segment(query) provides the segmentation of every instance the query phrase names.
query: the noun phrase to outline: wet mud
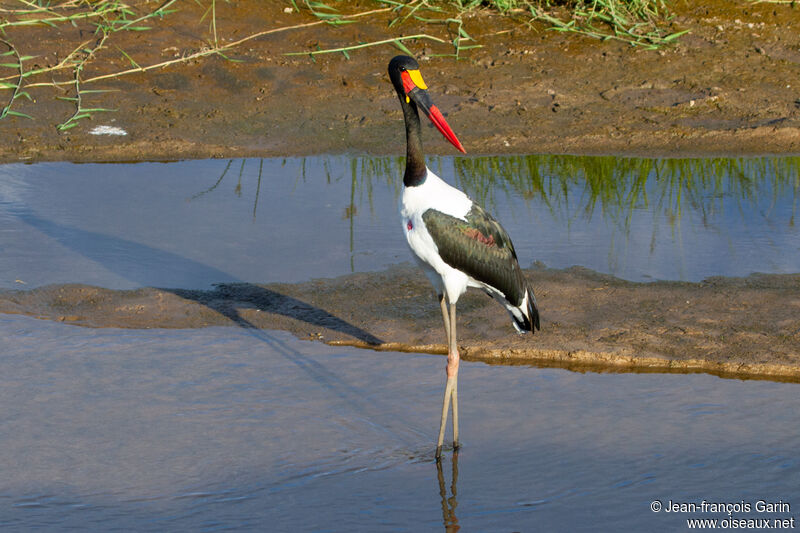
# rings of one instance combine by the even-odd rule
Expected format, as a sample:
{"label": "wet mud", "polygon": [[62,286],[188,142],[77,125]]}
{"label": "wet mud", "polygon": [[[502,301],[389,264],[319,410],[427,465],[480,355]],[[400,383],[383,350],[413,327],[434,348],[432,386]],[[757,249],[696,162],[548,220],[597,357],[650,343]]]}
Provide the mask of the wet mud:
{"label": "wet mud", "polygon": [[[431,93],[470,154],[541,153],[672,155],[800,153],[800,13],[794,5],[714,0],[710,2],[674,2],[669,31],[691,30],[677,42],[654,52],[622,43],[549,31],[544,25],[528,24],[522,13],[516,21],[481,10],[464,16],[464,28],[483,48],[462,51],[460,60],[443,56],[454,53],[452,45],[425,40],[404,42],[420,60]],[[450,40],[453,27],[420,24],[412,19],[388,28],[395,15],[385,12],[359,18],[357,24],[306,26],[318,21],[310,12],[285,12],[287,2],[251,0],[217,5],[217,34],[228,43],[271,29],[292,28],[251,39],[225,53],[233,61],[214,55],[146,72],[136,72],[86,84],[87,92],[83,107],[114,109],[96,114],[63,133],[55,128],[75,111],[70,85],[30,87],[31,100],[19,99],[13,109],[35,118],[9,116],[0,123],[0,161],[57,160],[85,161],[300,155],[339,153],[402,154],[404,140],[401,114],[384,69],[397,50],[389,45],[343,54],[288,56],[284,54],[331,48],[424,32]],[[148,31],[114,34],[114,43],[98,51],[82,72],[83,80],[133,68],[121,50],[141,66],[174,60],[208,48],[210,36],[200,3],[182,3],[180,11],[150,24]],[[92,25],[77,31],[52,32],[45,27],[8,28],[6,38],[41,68],[51,67],[93,34]],[[450,153],[447,143],[429,131],[426,144],[430,153]],[[124,129],[126,136],[89,134],[98,124]],[[60,70],[39,83],[70,81],[70,73]],[[376,6],[353,3],[348,12],[365,12]]]}
{"label": "wet mud", "polygon": [[[726,377],[800,380],[800,275],[754,275],[744,278],[712,278],[700,283],[676,282],[633,283],[580,268],[562,270],[536,269],[525,272],[534,285],[542,315],[542,330],[533,336],[515,334],[506,311],[481,292],[469,291],[458,303],[460,353],[465,359],[499,363],[532,363],[581,370],[707,372]],[[446,353],[439,309],[428,281],[416,268],[406,264],[378,273],[361,273],[298,284],[222,284],[211,290],[176,290],[148,288],[123,292],[82,285],[57,285],[26,291],[0,292],[0,313],[18,313],[90,327],[151,328],[194,328],[216,325],[287,330],[302,339],[382,350]]]}

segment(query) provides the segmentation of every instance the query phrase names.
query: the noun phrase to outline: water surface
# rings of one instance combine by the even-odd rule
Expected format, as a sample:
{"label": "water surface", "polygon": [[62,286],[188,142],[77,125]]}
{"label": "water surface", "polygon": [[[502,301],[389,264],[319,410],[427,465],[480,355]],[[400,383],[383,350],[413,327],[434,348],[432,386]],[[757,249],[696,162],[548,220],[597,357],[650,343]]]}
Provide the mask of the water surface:
{"label": "water surface", "polygon": [[[353,350],[298,341],[286,333],[217,327],[198,330],[94,330],[16,316],[0,316],[0,528],[14,531],[80,529],[114,530],[427,531],[460,526],[466,531],[583,531],[612,530],[686,531],[685,518],[726,518],[722,515],[652,512],[651,502],[790,501],[792,512],[758,515],[762,518],[791,518],[800,508],[800,476],[796,424],[800,401],[795,384],[720,379],[706,375],[579,374],[563,370],[462,363],[460,383],[462,449],[456,465],[448,451],[441,473],[432,458],[445,372],[443,357]],[[112,288],[205,288],[217,282],[292,282],[383,268],[409,260],[396,210],[401,159],[322,157],[310,158],[101,165],[44,164],[0,166],[0,288],[29,288],[54,283],[85,283]],[[498,158],[433,158],[430,167],[492,210],[511,234],[524,267],[537,260],[557,269],[576,264],[630,279],[701,279],[707,276],[799,271],[800,237],[794,220],[800,189],[797,158],[669,160],[529,156]]]}
{"label": "water surface", "polygon": [[218,327],[195,330],[95,330],[21,317],[0,317],[2,383],[0,397],[4,410],[0,435],[0,527],[7,530],[86,528],[151,531],[245,529],[280,531],[434,531],[456,522],[466,531],[584,531],[611,530],[686,531],[685,518],[723,518],[727,515],[652,513],[652,500],[750,502],[765,499],[790,501],[793,512],[760,515],[771,518],[796,517],[800,494],[796,422],[800,401],[795,384],[721,379],[706,375],[579,374],[563,370],[462,363],[460,386],[462,446],[454,482],[452,453],[446,452],[441,485],[433,455],[444,376],[441,356],[355,351],[295,340],[287,334]]}
{"label": "water surface", "polygon": [[[111,288],[150,286],[177,288],[207,288],[210,284],[235,280],[259,283],[275,281],[294,282],[378,269],[410,260],[397,213],[402,160],[397,158],[365,158],[340,156],[287,159],[186,161],[173,163],[0,165],[0,287],[38,286],[53,283],[86,283]],[[698,281],[712,275],[741,276],[752,272],[789,273],[800,271],[800,232],[794,218],[800,204],[800,158],[672,160],[560,156],[523,156],[484,158],[433,158],[428,164],[445,179],[459,186],[494,213],[512,237],[523,267],[537,261],[555,269],[578,265],[631,280],[669,279]]]}

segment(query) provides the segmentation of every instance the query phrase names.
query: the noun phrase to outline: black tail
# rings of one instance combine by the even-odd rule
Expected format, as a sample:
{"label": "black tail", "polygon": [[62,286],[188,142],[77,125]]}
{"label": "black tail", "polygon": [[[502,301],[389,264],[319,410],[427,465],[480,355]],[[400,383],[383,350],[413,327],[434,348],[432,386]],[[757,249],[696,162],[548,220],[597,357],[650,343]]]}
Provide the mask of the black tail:
{"label": "black tail", "polygon": [[[523,308],[524,302],[518,307],[513,307],[509,305],[508,309],[511,316],[519,333],[523,333],[529,331],[533,333],[537,330],[540,330],[540,321],[538,309],[533,291],[529,286],[526,286],[527,308]],[[522,315],[517,317],[517,314]]]}
{"label": "black tail", "polygon": [[527,289],[528,301],[528,306],[527,313],[530,317],[531,323],[530,331],[534,334],[536,330],[540,330],[540,320],[539,313],[534,294],[532,289],[528,285]]}

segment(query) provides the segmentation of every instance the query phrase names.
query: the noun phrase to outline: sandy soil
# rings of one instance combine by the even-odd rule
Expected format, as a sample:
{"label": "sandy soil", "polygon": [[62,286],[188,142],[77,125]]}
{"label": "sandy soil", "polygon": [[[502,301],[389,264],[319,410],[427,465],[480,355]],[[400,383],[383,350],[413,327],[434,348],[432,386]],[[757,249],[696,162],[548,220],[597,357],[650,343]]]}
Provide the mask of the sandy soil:
{"label": "sandy soil", "polygon": [[[578,268],[563,270],[529,270],[543,315],[542,330],[534,336],[514,334],[507,312],[482,293],[470,292],[459,301],[459,341],[464,358],[502,363],[533,362],[579,369],[608,369],[646,371],[704,371],[726,376],[800,380],[800,275],[755,275],[745,278],[713,278],[700,283],[661,282],[633,283]],[[297,284],[225,284],[211,291],[148,288],[132,291],[116,291],[80,285],[54,286],[28,291],[0,291],[0,312],[18,313],[92,327],[155,328],[184,328],[220,325],[288,330],[300,338],[376,349],[446,353],[439,309],[429,283],[415,266],[400,266],[381,273],[364,273]]]}
{"label": "sandy soil", "polygon": [[[701,3],[676,1],[672,30],[691,29],[676,45],[655,51],[544,30],[479,11],[465,18],[465,28],[484,48],[467,51],[461,61],[434,55],[453,53],[452,46],[428,41],[406,42],[420,60],[433,97],[470,153],[597,153],[666,155],[800,153],[800,10],[789,5],[714,0]],[[342,55],[288,56],[284,53],[349,45],[423,32],[450,39],[447,29],[407,22],[387,30],[392,14],[380,13],[343,26],[320,25],[280,32],[250,40],[227,53],[235,62],[212,56],[160,69],[91,83],[85,88],[114,91],[87,95],[84,106],[117,109],[112,113],[99,113],[63,134],[54,128],[72,114],[75,104],[57,97],[74,95],[66,88],[39,87],[28,90],[35,101],[18,100],[15,109],[36,118],[8,117],[1,125],[0,161],[31,160],[125,160],[247,156],[308,155],[314,153],[403,153],[402,116],[384,70],[397,49],[387,46],[352,52],[350,61]],[[118,34],[84,69],[83,79],[131,68],[121,49],[140,65],[156,64],[206,48],[209,35],[201,4],[188,2],[149,31]],[[309,13],[284,13],[285,1],[252,0],[219,4],[216,29],[225,43],[269,29],[315,22]],[[35,55],[37,66],[50,66],[93,35],[87,31],[56,31],[32,27],[9,29],[7,37],[24,54]],[[115,125],[129,132],[125,138],[91,135],[87,132],[99,124]],[[431,132],[426,146],[430,152],[453,153],[449,145]],[[70,75],[63,71],[36,81],[67,81]],[[351,7],[353,13],[376,8],[371,4]]]}
{"label": "sandy soil", "polygon": [[[420,57],[431,94],[470,153],[605,153],[659,156],[800,153],[800,11],[792,6],[718,1],[677,3],[672,28],[692,30],[676,45],[656,52],[533,28],[480,12],[467,17],[465,29],[485,47],[468,52],[460,62],[434,55],[453,51],[447,44],[406,43]],[[50,86],[30,89],[34,102],[21,101],[15,108],[36,118],[9,117],[0,124],[0,161],[76,160],[81,161],[296,155],[320,153],[403,154],[402,116],[384,70],[396,50],[387,47],[352,53],[350,61],[337,54],[310,59],[282,54],[345,45],[432,30],[410,23],[387,31],[391,15],[382,13],[348,26],[313,26],[259,37],[228,53],[236,62],[214,57],[93,83],[90,88],[116,91],[88,95],[86,106],[116,108],[114,113],[99,113],[63,134],[54,127],[72,114],[74,105]],[[702,283],[631,283],[575,269],[530,271],[543,315],[543,330],[534,337],[515,337],[504,311],[481,294],[470,294],[460,302],[460,339],[465,357],[493,361],[534,361],[577,368],[706,371],[721,375],[797,379],[800,375],[800,279],[797,275],[708,280]],[[113,291],[79,285],[0,293],[0,310],[95,327],[198,327],[219,324],[286,329],[304,338],[379,348],[443,352],[441,320],[428,283],[417,270],[405,268],[295,285],[235,285],[208,292],[155,289]],[[182,10],[146,32],[128,33],[86,66],[85,78],[131,67],[118,49],[123,49],[142,66],[168,60],[206,47],[207,31],[196,30],[202,7],[187,1]],[[231,41],[271,28],[314,22],[310,14],[285,13],[283,1],[219,3],[218,33]],[[87,36],[27,28],[8,32],[7,38],[44,66],[55,64]],[[129,132],[124,138],[88,134],[96,125],[114,125]],[[427,146],[431,153],[453,153],[445,141],[428,131]]]}

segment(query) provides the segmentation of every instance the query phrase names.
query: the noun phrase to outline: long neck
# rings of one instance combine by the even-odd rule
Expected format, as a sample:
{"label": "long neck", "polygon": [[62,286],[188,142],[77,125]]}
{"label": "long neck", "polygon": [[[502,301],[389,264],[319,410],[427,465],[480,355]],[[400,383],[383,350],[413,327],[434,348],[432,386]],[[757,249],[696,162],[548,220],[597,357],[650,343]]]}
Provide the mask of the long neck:
{"label": "long neck", "polygon": [[421,128],[419,116],[417,108],[415,104],[407,102],[401,96],[401,104],[403,110],[406,130],[407,150],[406,166],[403,180],[406,187],[421,185],[425,180],[427,172],[423,153],[421,135]]}

